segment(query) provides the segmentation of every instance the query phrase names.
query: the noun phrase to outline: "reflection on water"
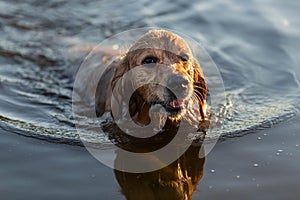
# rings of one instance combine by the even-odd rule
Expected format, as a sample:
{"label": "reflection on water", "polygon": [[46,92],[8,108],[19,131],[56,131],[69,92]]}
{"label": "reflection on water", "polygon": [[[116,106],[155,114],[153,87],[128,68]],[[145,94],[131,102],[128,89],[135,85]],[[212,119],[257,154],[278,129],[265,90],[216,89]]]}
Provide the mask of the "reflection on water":
{"label": "reflection on water", "polygon": [[[117,180],[126,199],[131,200],[138,200],[142,199],[149,200],[168,199],[177,200],[187,200],[192,199],[193,192],[195,191],[198,184],[202,177],[205,158],[198,154],[204,154],[200,141],[195,141],[182,156],[168,166],[156,171],[144,173],[131,173],[115,170],[115,175]],[[144,158],[149,162],[159,162],[159,160],[152,158]],[[153,143],[149,142],[142,148],[152,148]],[[122,154],[117,153],[116,163]],[[139,151],[133,144],[134,151]],[[169,152],[170,154],[176,152]]]}

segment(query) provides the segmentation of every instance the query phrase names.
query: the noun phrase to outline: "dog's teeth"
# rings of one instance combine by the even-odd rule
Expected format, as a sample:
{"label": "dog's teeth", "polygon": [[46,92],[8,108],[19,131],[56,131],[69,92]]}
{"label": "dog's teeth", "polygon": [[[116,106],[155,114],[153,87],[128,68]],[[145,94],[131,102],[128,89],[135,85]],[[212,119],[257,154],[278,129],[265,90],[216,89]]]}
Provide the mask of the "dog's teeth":
{"label": "dog's teeth", "polygon": [[170,106],[174,108],[178,108],[182,107],[183,101],[181,100],[172,100],[174,101],[170,102]]}
{"label": "dog's teeth", "polygon": [[175,102],[173,100],[170,104],[171,107],[175,107]]}

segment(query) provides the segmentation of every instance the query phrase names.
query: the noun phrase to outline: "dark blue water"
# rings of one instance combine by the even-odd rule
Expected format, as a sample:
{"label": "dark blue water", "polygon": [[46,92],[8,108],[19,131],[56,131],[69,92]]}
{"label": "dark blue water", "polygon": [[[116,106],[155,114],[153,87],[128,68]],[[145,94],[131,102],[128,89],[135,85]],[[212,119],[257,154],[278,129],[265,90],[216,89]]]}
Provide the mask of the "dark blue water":
{"label": "dark blue water", "polygon": [[[32,0],[20,1],[0,1],[0,128],[9,132],[60,143],[80,145],[80,140],[72,122],[72,92],[74,77],[73,73],[74,66],[79,65],[89,51],[101,41],[117,33],[130,29],[149,26],[156,26],[175,30],[183,33],[202,43],[219,68],[224,82],[227,102],[224,106],[224,125],[214,134],[221,134],[224,139],[231,137],[235,138],[251,133],[258,133],[262,130],[266,131],[276,129],[289,120],[297,118],[299,106],[299,49],[300,43],[299,16],[298,12],[300,5],[297,1],[271,1],[267,0],[259,1],[188,1],[125,1],[77,1],[56,0],[52,1],[36,1]],[[17,177],[11,178],[17,181]]]}

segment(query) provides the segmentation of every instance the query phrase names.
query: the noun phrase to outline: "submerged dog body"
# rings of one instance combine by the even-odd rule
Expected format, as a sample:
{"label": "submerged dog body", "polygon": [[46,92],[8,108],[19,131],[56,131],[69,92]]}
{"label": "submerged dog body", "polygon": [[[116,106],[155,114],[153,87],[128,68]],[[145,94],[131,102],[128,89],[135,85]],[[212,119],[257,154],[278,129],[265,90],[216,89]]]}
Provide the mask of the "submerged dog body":
{"label": "submerged dog body", "polygon": [[[105,112],[112,110],[111,99],[113,94],[115,98],[120,103],[113,105],[119,107],[120,112],[122,112],[122,99],[129,91],[135,89],[129,100],[128,108],[130,115],[137,124],[146,125],[150,123],[149,112],[152,106],[157,105],[161,106],[165,109],[168,119],[175,123],[186,117],[192,113],[196,113],[198,121],[205,120],[206,98],[207,87],[203,73],[198,62],[194,57],[190,49],[184,40],[175,34],[164,30],[151,30],[139,39],[129,50],[126,54],[119,57],[107,68],[98,84],[95,98],[97,116],[101,116]],[[125,75],[131,72],[130,76],[123,80]]]}

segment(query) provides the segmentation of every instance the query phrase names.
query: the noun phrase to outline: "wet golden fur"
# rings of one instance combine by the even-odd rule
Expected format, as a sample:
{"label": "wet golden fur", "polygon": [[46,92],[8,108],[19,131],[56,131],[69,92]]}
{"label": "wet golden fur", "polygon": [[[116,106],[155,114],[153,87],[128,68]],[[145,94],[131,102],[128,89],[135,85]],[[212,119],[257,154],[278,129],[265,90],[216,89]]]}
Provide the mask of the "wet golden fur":
{"label": "wet golden fur", "polygon": [[[126,55],[121,56],[110,65],[99,83],[96,94],[96,107],[97,115],[100,116],[107,111],[111,111],[110,103],[111,91],[116,89],[122,91],[117,84],[117,81],[127,72],[134,68],[142,65],[143,60],[148,54],[158,58],[157,64],[165,66],[162,70],[163,73],[158,74],[154,77],[150,77],[154,81],[167,79],[166,74],[180,75],[189,81],[186,87],[182,98],[185,102],[189,102],[191,100],[198,105],[198,111],[199,119],[205,119],[205,103],[207,88],[204,75],[197,60],[194,57],[192,52],[185,41],[182,38],[171,32],[163,30],[153,30],[148,32],[143,36],[131,47]],[[163,87],[153,83],[153,84],[150,83],[138,88],[132,96],[130,101],[129,110],[131,116],[135,116],[134,121],[145,125],[149,123],[150,119],[148,114],[151,106],[151,102],[159,98],[164,101]],[[133,85],[148,78],[149,80],[149,74],[146,69],[138,72],[130,84]],[[177,115],[168,117],[170,120],[177,121],[190,112],[182,111]],[[190,58],[186,61],[182,60],[180,55],[184,55]],[[192,107],[188,107],[185,109],[193,109]],[[123,98],[121,94],[119,98]]]}

